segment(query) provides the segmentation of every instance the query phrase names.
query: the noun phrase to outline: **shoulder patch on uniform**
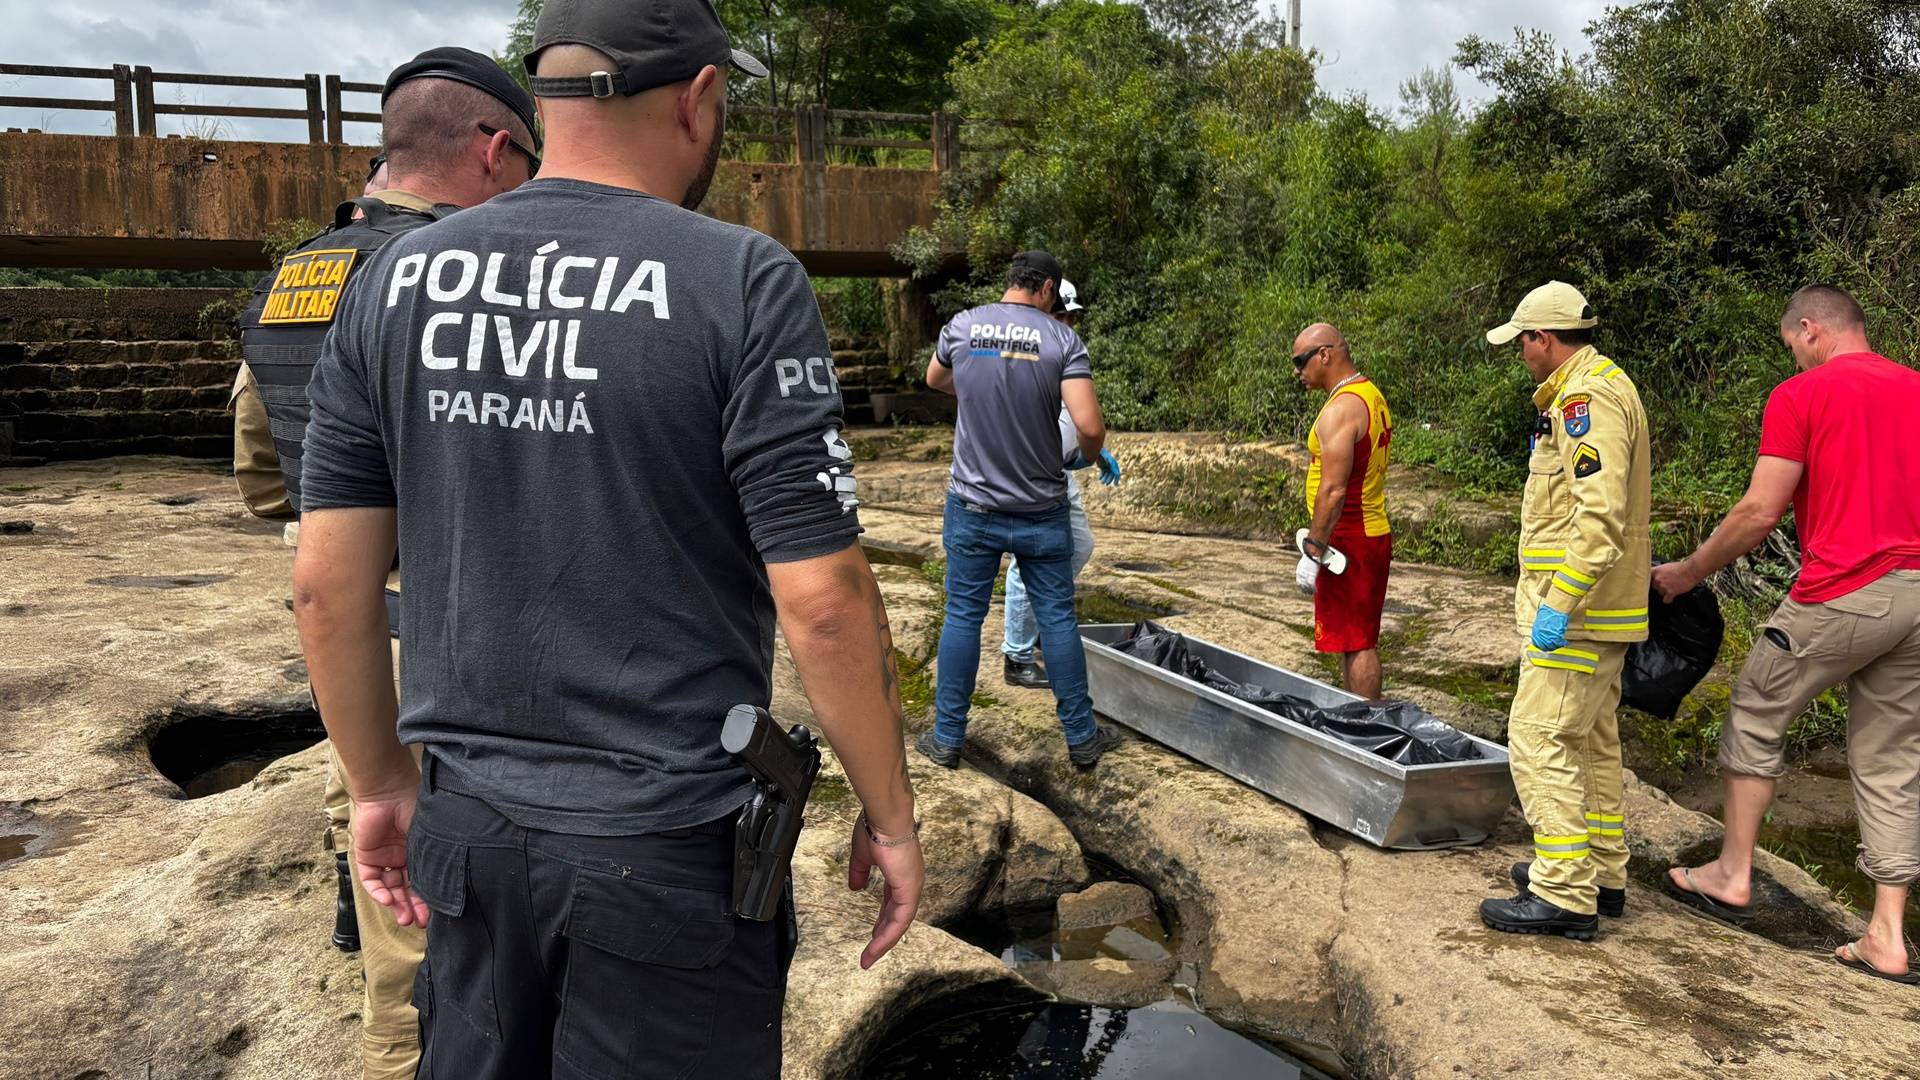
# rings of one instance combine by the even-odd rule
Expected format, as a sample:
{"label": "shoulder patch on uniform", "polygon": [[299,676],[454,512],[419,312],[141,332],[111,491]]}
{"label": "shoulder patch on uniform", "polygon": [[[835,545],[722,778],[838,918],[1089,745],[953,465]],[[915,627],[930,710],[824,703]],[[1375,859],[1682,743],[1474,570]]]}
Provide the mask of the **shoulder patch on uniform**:
{"label": "shoulder patch on uniform", "polygon": [[1572,395],[1562,398],[1559,404],[1566,432],[1571,437],[1576,439],[1584,436],[1590,429],[1590,416],[1589,411],[1590,395],[1582,393]]}
{"label": "shoulder patch on uniform", "polygon": [[326,324],[333,322],[340,297],[359,251],[359,249],[322,249],[293,253],[284,258],[277,271],[260,318],[261,325]]}
{"label": "shoulder patch on uniform", "polygon": [[1603,468],[1600,452],[1589,444],[1581,443],[1575,447],[1573,472],[1576,478],[1584,478],[1597,473]]}

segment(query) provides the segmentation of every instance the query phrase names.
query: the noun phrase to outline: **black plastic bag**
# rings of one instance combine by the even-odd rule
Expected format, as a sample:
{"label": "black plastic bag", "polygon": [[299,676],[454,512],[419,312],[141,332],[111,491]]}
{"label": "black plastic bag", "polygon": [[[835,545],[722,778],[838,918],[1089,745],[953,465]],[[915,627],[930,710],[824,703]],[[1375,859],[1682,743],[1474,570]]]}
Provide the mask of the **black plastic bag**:
{"label": "black plastic bag", "polygon": [[1135,623],[1125,640],[1114,646],[1116,650],[1168,671],[1201,681],[1207,671],[1204,663],[1188,654],[1183,635],[1166,629],[1150,621]]}
{"label": "black plastic bag", "polygon": [[1650,622],[1648,640],[1633,644],[1628,651],[1622,679],[1622,704],[1662,718],[1673,719],[1686,696],[1711,670],[1724,638],[1724,623],[1715,595],[1703,584],[1667,604],[1654,589],[1649,591]]}
{"label": "black plastic bag", "polygon": [[1483,755],[1470,738],[1408,701],[1365,701],[1329,708],[1318,708],[1299,722],[1401,764],[1422,765],[1477,760]]}
{"label": "black plastic bag", "polygon": [[1114,646],[1117,650],[1327,734],[1402,764],[1416,765],[1480,759],[1481,753],[1471,739],[1407,701],[1356,702],[1336,707],[1319,707],[1308,700],[1253,684],[1242,684],[1210,670],[1202,659],[1189,654],[1183,636],[1149,621],[1136,624],[1125,640]]}

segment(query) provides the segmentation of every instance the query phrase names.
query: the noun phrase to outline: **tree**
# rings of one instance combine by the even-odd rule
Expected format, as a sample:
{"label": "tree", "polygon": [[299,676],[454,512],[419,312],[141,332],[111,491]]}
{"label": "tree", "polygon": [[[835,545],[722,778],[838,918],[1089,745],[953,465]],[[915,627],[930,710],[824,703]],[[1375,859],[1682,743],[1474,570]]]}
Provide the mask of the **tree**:
{"label": "tree", "polygon": [[[987,33],[1012,14],[1032,6],[1021,0],[719,0],[716,8],[737,46],[757,54],[771,72],[765,80],[735,79],[729,90],[736,100],[769,105],[819,104],[886,111],[931,112],[947,98],[946,74],[949,58],[962,43]],[[520,79],[543,0],[522,0],[499,61]]]}

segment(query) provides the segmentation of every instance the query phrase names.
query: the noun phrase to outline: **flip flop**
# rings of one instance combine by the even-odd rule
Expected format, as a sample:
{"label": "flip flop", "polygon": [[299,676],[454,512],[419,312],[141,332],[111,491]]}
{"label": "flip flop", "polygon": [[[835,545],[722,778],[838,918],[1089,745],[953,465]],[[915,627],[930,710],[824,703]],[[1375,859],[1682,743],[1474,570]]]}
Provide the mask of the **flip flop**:
{"label": "flip flop", "polygon": [[1835,956],[1835,960],[1844,967],[1859,971],[1875,978],[1904,985],[1920,985],[1920,974],[1912,971],[1902,974],[1894,974],[1881,971],[1860,956],[1856,947],[1859,942],[1850,942],[1841,947],[1846,950],[1848,957]]}
{"label": "flip flop", "polygon": [[1754,917],[1749,905],[1737,905],[1713,899],[1702,892],[1691,877],[1690,869],[1682,868],[1682,875],[1689,888],[1682,888],[1674,883],[1669,868],[1660,875],[1661,885],[1665,893],[1682,904],[1708,917],[1736,927],[1742,927]]}

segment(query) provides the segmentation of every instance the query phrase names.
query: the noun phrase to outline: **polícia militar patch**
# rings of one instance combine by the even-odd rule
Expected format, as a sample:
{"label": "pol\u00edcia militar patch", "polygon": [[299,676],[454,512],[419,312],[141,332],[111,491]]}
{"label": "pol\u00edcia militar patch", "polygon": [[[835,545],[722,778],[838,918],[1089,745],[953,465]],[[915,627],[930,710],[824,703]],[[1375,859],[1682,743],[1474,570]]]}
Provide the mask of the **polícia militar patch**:
{"label": "pol\u00edcia militar patch", "polygon": [[301,252],[287,256],[282,262],[276,274],[260,318],[261,325],[320,324],[332,322],[344,287],[359,251],[355,249],[324,249]]}
{"label": "pol\u00edcia militar patch", "polygon": [[1590,431],[1589,395],[1579,394],[1562,399],[1561,410],[1566,432],[1572,438],[1581,438]]}
{"label": "pol\u00edcia militar patch", "polygon": [[1574,474],[1576,478],[1585,478],[1601,471],[1602,461],[1599,451],[1590,445],[1583,443],[1574,448]]}

